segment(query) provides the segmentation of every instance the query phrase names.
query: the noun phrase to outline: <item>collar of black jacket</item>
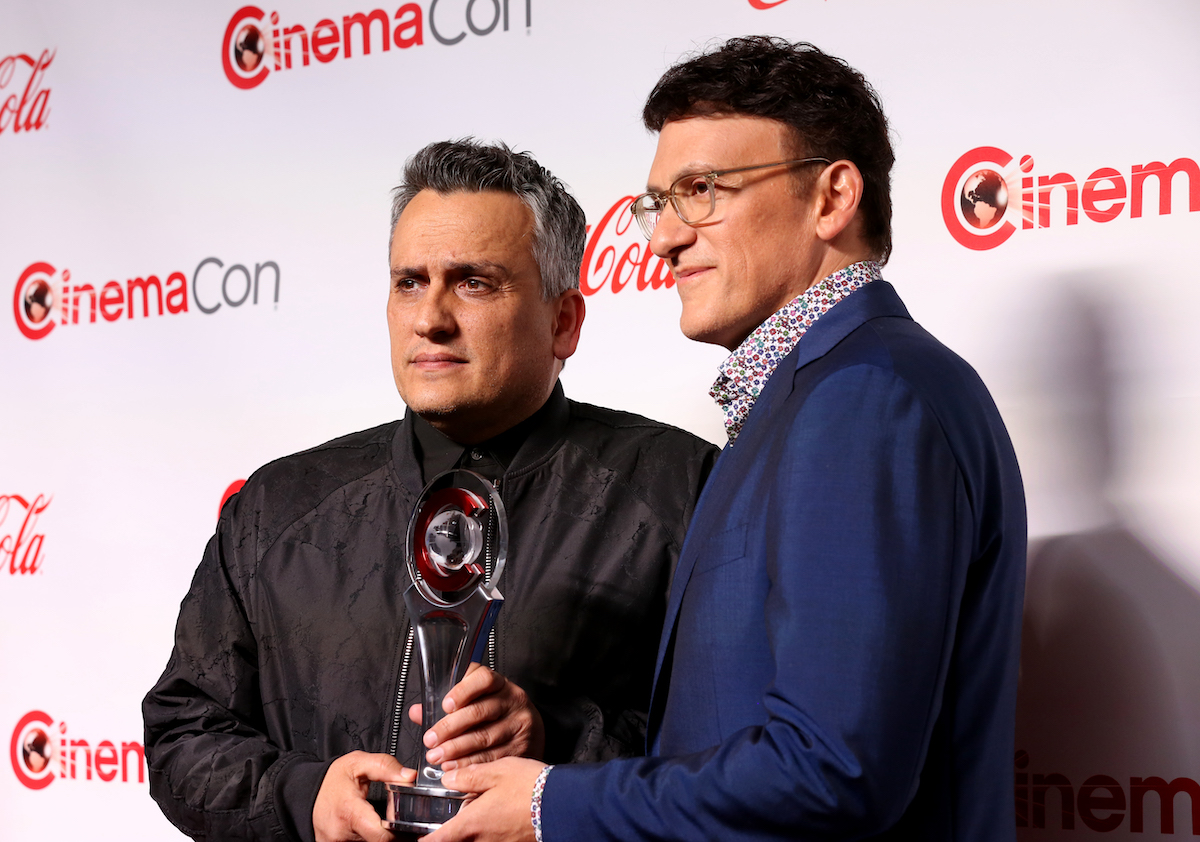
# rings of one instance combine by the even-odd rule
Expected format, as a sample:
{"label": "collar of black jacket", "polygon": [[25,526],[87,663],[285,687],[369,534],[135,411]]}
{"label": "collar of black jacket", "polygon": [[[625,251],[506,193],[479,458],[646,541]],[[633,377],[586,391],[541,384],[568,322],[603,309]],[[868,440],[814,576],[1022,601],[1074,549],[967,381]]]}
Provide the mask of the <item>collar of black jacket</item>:
{"label": "collar of black jacket", "polygon": [[473,470],[492,480],[499,479],[512,469],[530,464],[549,451],[559,439],[569,413],[568,405],[561,383],[556,383],[550,397],[532,416],[487,441],[471,446],[467,446],[454,441],[437,430],[427,421],[412,411],[407,411],[396,440],[397,454],[403,462],[410,455],[420,472],[423,485],[441,472],[457,467]]}

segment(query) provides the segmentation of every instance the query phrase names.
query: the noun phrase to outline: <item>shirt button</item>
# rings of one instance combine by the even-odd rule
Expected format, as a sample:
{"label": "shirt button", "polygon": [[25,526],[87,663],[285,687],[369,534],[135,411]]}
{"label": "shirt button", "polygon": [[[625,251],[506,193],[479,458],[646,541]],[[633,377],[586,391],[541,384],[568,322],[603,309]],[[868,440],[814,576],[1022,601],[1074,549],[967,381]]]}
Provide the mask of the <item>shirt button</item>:
{"label": "shirt button", "polygon": [[477,449],[473,449],[470,454],[470,458],[475,461],[480,461],[483,457],[482,453]]}

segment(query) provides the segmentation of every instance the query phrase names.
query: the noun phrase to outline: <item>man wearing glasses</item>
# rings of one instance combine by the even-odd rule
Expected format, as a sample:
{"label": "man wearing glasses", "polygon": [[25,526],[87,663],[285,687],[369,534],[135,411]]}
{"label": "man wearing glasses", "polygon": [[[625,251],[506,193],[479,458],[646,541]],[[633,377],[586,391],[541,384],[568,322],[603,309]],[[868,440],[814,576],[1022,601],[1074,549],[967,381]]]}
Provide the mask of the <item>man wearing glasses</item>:
{"label": "man wearing glasses", "polygon": [[654,252],[670,263],[683,304],[681,326],[686,336],[731,350],[711,393],[725,411],[729,441],[700,500],[675,575],[660,647],[648,731],[652,757],[576,768],[512,759],[452,772],[445,785],[482,794],[431,839],[633,840],[851,839],[1010,840],[1015,836],[1011,769],[1026,535],[1023,493],[1015,456],[998,412],[976,372],[916,324],[880,271],[891,250],[889,176],[893,155],[878,97],[858,72],[809,45],[747,37],[669,69],[649,97],[643,119],[660,137],[646,192],[632,206]]}

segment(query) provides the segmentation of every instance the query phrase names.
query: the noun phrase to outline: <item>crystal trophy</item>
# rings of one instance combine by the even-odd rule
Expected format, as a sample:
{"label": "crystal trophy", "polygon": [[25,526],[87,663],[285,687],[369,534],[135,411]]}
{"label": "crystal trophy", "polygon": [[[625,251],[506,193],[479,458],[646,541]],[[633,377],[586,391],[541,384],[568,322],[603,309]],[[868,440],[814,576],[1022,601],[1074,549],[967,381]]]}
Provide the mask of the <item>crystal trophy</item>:
{"label": "crystal trophy", "polygon": [[[482,660],[493,623],[504,599],[495,586],[506,562],[507,524],[503,503],[491,483],[475,472],[454,469],[436,476],[425,488],[410,519],[406,541],[406,561],[411,582],[403,596],[414,632],[422,682],[423,734],[444,716],[442,705],[446,694],[463,678],[470,663]],[[430,833],[456,814],[468,795],[442,787],[440,766],[429,763],[423,750],[414,786],[388,784],[387,823],[391,829],[418,834]]]}

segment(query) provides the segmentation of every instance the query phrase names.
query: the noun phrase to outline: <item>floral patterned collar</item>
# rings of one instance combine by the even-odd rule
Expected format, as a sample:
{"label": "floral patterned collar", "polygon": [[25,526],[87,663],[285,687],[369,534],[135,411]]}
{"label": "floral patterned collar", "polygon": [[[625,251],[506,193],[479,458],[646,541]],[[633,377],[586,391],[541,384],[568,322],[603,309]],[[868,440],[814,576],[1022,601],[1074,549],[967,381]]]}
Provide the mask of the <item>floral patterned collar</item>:
{"label": "floral patterned collar", "polygon": [[881,265],[872,261],[863,261],[851,265],[830,275],[795,298],[756,328],[719,367],[720,372],[709,393],[723,409],[729,444],[734,442],[767,381],[778,365],[794,348],[803,335],[819,318],[839,301],[869,282],[881,279]]}

